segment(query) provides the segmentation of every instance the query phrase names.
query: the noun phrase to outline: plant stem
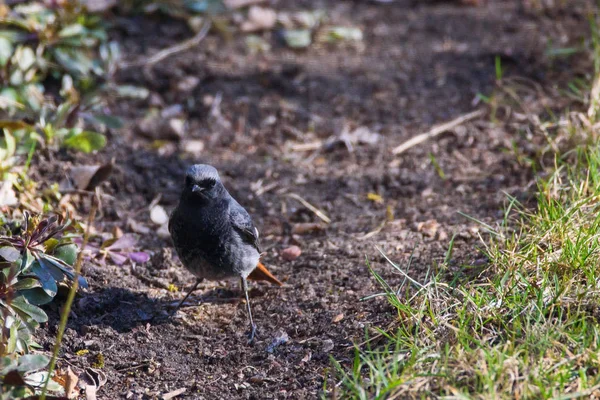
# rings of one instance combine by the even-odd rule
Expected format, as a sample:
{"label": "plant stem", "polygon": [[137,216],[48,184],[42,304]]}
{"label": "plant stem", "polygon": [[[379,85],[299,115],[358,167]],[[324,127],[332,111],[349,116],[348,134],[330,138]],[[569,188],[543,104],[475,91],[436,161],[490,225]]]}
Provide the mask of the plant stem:
{"label": "plant stem", "polygon": [[48,386],[50,379],[55,368],[63,337],[65,331],[73,301],[77,291],[82,262],[83,260],[83,252],[88,242],[90,229],[94,219],[98,204],[97,193],[92,199],[92,203],[88,217],[86,229],[84,235],[83,242],[74,267],[75,271],[73,282],[70,288],[67,299],[62,311],[56,341],[54,346],[52,358],[49,365],[48,375],[44,384],[42,392],[40,396],[40,400],[45,400]]}

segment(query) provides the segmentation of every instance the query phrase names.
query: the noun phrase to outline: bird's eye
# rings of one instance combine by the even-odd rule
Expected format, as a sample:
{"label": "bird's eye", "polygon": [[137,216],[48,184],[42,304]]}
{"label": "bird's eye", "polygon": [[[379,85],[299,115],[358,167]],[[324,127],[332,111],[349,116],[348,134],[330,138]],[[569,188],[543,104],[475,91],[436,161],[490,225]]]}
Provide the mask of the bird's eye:
{"label": "bird's eye", "polygon": [[205,188],[209,189],[215,186],[216,182],[217,181],[213,180],[209,179],[204,182],[203,185]]}

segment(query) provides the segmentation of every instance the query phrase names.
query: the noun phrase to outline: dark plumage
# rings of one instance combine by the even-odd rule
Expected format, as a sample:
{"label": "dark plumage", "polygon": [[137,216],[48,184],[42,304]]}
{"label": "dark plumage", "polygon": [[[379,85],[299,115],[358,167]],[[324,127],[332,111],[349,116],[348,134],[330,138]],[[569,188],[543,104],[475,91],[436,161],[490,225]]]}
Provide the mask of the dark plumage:
{"label": "dark plumage", "polygon": [[256,327],[253,322],[248,296],[247,279],[250,274],[259,264],[260,253],[258,240],[259,234],[246,210],[231,196],[223,185],[216,169],[212,166],[200,164],[191,166],[186,172],[184,188],[178,205],[172,213],[169,223],[169,230],[177,252],[184,266],[198,278],[196,284],[178,305],[182,304],[203,279],[218,280],[239,276],[246,298],[248,312],[251,326],[250,341],[253,339]]}

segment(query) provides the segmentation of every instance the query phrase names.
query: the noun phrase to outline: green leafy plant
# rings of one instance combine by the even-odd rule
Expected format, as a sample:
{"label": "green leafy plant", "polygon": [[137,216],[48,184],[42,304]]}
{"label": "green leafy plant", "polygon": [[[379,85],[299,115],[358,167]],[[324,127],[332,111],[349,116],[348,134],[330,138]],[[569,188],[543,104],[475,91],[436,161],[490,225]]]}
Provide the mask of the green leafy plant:
{"label": "green leafy plant", "polygon": [[[6,252],[12,254],[13,249],[19,253],[18,263],[20,264],[19,275],[25,278],[33,278],[39,282],[40,287],[34,286],[22,289],[20,293],[32,304],[40,305],[51,301],[58,291],[58,284],[74,279],[74,270],[68,262],[73,263],[77,252],[77,245],[62,242],[55,238],[71,224],[69,220],[63,221],[60,216],[54,215],[46,219],[31,216],[25,211],[21,233],[17,235],[0,237],[0,246],[5,246]],[[80,287],[87,287],[87,283],[84,278],[80,277],[79,282]]]}
{"label": "green leafy plant", "polygon": [[[48,376],[48,372],[41,370],[47,367],[49,361],[46,356],[39,354],[29,354],[18,357],[5,356],[0,359],[0,400],[10,400],[20,398],[31,398],[40,392],[42,387]],[[64,391],[63,387],[58,383],[51,380],[48,390],[61,395]],[[47,399],[62,399],[65,397],[57,397],[47,396]]]}
{"label": "green leafy plant", "polygon": [[0,109],[4,109],[13,114],[20,109],[27,108],[40,111],[44,102],[45,89],[42,83],[49,77],[60,81],[65,76],[71,77],[77,86],[84,89],[92,87],[96,78],[105,74],[108,68],[101,53],[108,53],[107,35],[100,17],[86,13],[78,0],[61,3],[30,2],[9,7],[0,7],[0,82],[4,88],[0,92]]}

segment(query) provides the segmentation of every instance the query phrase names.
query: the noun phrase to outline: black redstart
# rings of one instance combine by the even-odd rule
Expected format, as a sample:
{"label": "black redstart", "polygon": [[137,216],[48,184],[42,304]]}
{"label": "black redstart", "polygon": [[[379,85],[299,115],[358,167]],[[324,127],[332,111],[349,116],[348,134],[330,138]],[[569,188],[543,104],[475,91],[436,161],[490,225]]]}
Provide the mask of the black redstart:
{"label": "black redstart", "polygon": [[178,205],[173,212],[169,221],[169,230],[176,250],[184,266],[197,277],[197,282],[176,307],[180,307],[203,279],[220,280],[235,277],[241,277],[241,287],[245,295],[250,325],[249,342],[253,341],[256,329],[252,316],[248,292],[247,279],[266,280],[272,283],[282,285],[259,261],[260,253],[258,240],[259,234],[248,213],[229,193],[223,185],[216,169],[209,165],[198,164],[190,167],[186,172],[184,188]]}

